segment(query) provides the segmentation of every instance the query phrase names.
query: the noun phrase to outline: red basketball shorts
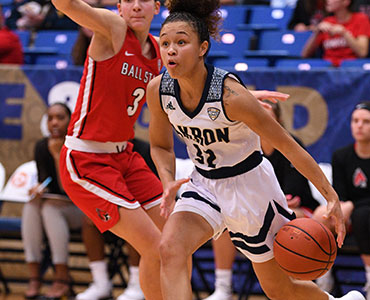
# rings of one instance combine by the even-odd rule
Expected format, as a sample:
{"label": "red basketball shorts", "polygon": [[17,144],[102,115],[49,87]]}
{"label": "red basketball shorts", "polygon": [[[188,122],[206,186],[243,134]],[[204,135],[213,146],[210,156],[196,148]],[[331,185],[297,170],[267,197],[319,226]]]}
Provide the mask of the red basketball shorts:
{"label": "red basketball shorts", "polygon": [[146,210],[160,203],[163,190],[160,180],[156,177],[146,164],[143,158],[137,153],[132,151],[133,145],[129,142],[126,149],[120,153],[90,153],[77,151],[69,149],[64,146],[61,151],[60,166],[61,181],[66,192],[75,204],[91,219],[101,232],[108,230],[118,222],[119,218],[118,207],[124,207],[130,209],[135,209],[141,206]]}

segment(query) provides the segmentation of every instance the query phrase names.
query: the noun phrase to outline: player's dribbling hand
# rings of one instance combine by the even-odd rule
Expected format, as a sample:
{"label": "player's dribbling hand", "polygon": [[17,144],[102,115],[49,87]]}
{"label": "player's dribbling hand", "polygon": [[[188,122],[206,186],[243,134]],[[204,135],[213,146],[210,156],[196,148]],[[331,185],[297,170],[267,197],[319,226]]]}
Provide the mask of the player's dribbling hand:
{"label": "player's dribbling hand", "polygon": [[163,193],[163,196],[160,207],[161,210],[160,215],[165,218],[167,219],[171,213],[174,207],[175,202],[176,194],[181,185],[189,181],[191,179],[189,178],[183,178],[185,179],[181,179],[173,181],[168,183]]}
{"label": "player's dribbling hand", "polygon": [[343,244],[346,233],[345,224],[343,215],[339,201],[329,201],[327,205],[327,213],[322,216],[326,219],[334,218],[335,224],[335,230],[337,234],[337,243],[339,248],[341,248]]}

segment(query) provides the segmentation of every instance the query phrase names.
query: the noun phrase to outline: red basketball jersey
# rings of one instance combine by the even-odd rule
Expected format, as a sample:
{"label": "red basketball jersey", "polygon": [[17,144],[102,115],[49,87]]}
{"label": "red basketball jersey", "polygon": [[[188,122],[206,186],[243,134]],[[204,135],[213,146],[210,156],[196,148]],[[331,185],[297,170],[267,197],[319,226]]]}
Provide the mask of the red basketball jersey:
{"label": "red basketball jersey", "polygon": [[97,62],[88,56],[86,60],[78,97],[75,109],[71,119],[67,135],[76,137],[81,139],[102,142],[117,142],[126,141],[134,137],[134,124],[140,113],[142,107],[146,100],[146,88],[149,81],[153,78],[158,75],[162,67],[158,45],[153,36],[149,34],[149,38],[155,49],[155,57],[152,59],[148,59],[142,55],[141,45],[131,29],[128,28],[125,40],[121,49],[116,55],[109,59]]}

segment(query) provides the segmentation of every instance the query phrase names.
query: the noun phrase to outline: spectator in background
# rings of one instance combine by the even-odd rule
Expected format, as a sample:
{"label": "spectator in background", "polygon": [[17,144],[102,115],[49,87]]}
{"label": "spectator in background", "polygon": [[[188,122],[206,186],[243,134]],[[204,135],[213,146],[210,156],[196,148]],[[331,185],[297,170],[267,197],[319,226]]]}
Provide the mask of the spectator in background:
{"label": "spectator in background", "polygon": [[23,64],[23,52],[21,43],[18,36],[7,28],[4,23],[4,17],[2,11],[2,7],[0,4],[0,64]]}
{"label": "spectator in background", "polygon": [[[26,299],[36,299],[39,295],[41,284],[41,268],[43,241],[45,232],[49,243],[55,271],[53,283],[45,296],[51,299],[59,299],[64,296],[71,296],[72,293],[67,262],[68,258],[69,233],[70,229],[79,229],[81,225],[82,213],[67,197],[60,183],[59,172],[59,157],[60,151],[63,145],[71,113],[69,109],[65,104],[59,103],[55,103],[49,107],[47,112],[48,118],[47,123],[50,137],[44,138],[37,143],[35,149],[35,160],[37,165],[38,177],[38,183],[30,190],[31,200],[24,205],[22,216],[22,239],[24,244],[25,258],[29,269],[30,275],[29,284],[25,294]],[[49,177],[51,178],[50,184],[46,187],[41,184]]]}
{"label": "spectator in background", "polygon": [[[297,217],[312,217],[313,211],[317,208],[319,204],[313,197],[307,179],[295,169],[293,165],[277,150],[272,147],[273,146],[261,137],[261,145],[263,154],[271,163],[273,167],[281,188],[285,195],[289,206],[295,213]],[[215,260],[215,292],[204,300],[232,300],[232,267],[236,253],[236,250],[231,240],[228,232],[224,232],[217,240],[212,240]],[[272,117],[281,124],[281,113],[279,104],[264,100],[264,102],[269,104],[270,108],[265,107]],[[295,139],[302,147],[302,143],[296,138]]]}
{"label": "spectator in background", "polygon": [[322,21],[325,16],[325,7],[324,0],[298,0],[291,19],[288,25],[289,29],[297,31],[305,31],[312,30]]}
{"label": "spectator in background", "polygon": [[79,33],[76,41],[73,47],[72,52],[72,57],[74,65],[84,65],[85,60],[87,55],[87,50],[89,46],[93,33],[90,29],[84,27],[80,27],[79,29]]}
{"label": "spectator in background", "polygon": [[10,16],[7,18],[6,23],[8,27],[14,30],[16,29],[21,30],[73,30],[78,28],[76,24],[69,18],[62,13],[56,10],[49,0],[35,0],[31,1],[27,0],[14,0],[12,7]]}
{"label": "spectator in background", "polygon": [[366,57],[368,54],[370,31],[370,24],[369,19],[365,14],[351,11],[352,0],[326,0],[326,11],[334,15],[327,17],[315,27],[312,35],[306,43],[302,51],[302,56],[305,58],[313,56],[318,48],[322,47],[323,51],[323,58],[332,62],[333,66],[340,66],[341,62],[346,59],[353,59]]}
{"label": "spectator in background", "polygon": [[[341,201],[341,205],[344,217],[347,225],[351,224],[352,228],[351,232],[354,236],[358,246],[365,267],[366,277],[366,284],[364,289],[367,294],[367,300],[370,300],[370,101],[366,101],[358,104],[352,114],[351,123],[351,131],[355,142],[334,152],[332,157],[333,185]],[[334,223],[332,219],[323,218],[326,212],[324,207],[320,206],[314,213],[314,218],[328,226],[334,234]],[[330,287],[330,277],[326,276],[326,282],[322,282],[322,286],[326,286]]]}

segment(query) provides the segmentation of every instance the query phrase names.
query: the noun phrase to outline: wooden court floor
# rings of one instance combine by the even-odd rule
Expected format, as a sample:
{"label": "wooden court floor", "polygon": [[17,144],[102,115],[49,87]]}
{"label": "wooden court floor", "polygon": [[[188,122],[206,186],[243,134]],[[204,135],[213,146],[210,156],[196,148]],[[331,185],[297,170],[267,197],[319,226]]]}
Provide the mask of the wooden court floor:
{"label": "wooden court floor", "polygon": [[[0,300],[24,300],[23,293],[26,288],[26,284],[11,284],[10,286],[12,294],[5,295],[1,289],[0,296]],[[253,295],[248,298],[248,300],[267,300],[267,298],[263,296],[257,296]],[[114,289],[114,297],[116,297],[122,293],[124,289],[116,289],[118,288]],[[83,289],[79,288],[74,291],[79,292],[83,290]],[[237,300],[238,299],[237,295],[234,295],[233,300]],[[207,298],[207,294],[204,294],[204,297],[201,294],[202,298]]]}

